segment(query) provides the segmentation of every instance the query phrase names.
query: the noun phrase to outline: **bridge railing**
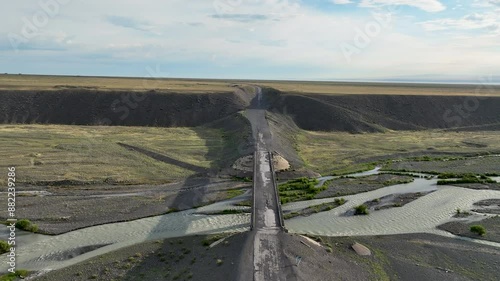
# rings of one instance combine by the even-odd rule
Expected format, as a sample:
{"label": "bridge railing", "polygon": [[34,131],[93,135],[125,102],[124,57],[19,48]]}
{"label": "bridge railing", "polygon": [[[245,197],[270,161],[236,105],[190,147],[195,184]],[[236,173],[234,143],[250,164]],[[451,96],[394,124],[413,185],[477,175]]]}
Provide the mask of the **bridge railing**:
{"label": "bridge railing", "polygon": [[255,186],[257,174],[257,149],[255,149],[253,158],[254,156],[253,177],[253,182],[252,187],[253,185],[252,196],[252,204],[251,221],[250,228],[252,231],[255,226],[255,222],[256,218],[255,218],[256,198],[256,194],[255,196],[256,188]]}
{"label": "bridge railing", "polygon": [[277,202],[276,203],[278,210],[278,218],[280,225],[281,228],[284,229],[284,220],[282,211],[281,202],[279,197],[278,186],[276,179],[276,174],[274,169],[273,160],[273,154],[272,152],[268,152],[269,162],[271,174],[275,196]]}

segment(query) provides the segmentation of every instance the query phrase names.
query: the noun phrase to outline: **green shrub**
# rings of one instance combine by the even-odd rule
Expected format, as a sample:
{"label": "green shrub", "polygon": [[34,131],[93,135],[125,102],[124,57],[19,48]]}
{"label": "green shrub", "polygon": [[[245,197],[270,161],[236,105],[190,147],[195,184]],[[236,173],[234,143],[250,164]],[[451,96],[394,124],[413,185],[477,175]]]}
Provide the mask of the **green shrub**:
{"label": "green shrub", "polygon": [[474,225],[470,227],[470,231],[477,234],[481,236],[484,236],[486,234],[486,230],[483,226],[479,225]]}
{"label": "green shrub", "polygon": [[38,226],[30,221],[26,219],[22,219],[20,220],[15,223],[16,228],[27,231],[33,232],[37,232],[38,230]]}
{"label": "green shrub", "polygon": [[317,187],[316,186],[320,182],[316,179],[300,178],[298,179],[292,180],[278,186],[281,204],[285,204],[285,203],[305,200],[309,200],[314,199],[315,195],[319,193],[327,188],[327,184]]}
{"label": "green shrub", "polygon": [[346,200],[343,198],[336,198],[334,202],[336,203],[334,204],[340,205],[338,206],[345,204]]}
{"label": "green shrub", "polygon": [[472,174],[465,174],[459,175],[457,174],[447,173],[445,174],[440,174],[439,178],[443,179],[454,178],[460,178],[457,180],[453,180],[449,181],[445,180],[440,180],[436,183],[439,185],[456,184],[478,183],[484,184],[485,183],[496,183],[495,181],[489,178],[484,175],[479,175],[479,176]]}
{"label": "green shrub", "polygon": [[362,204],[362,205],[357,206],[353,209],[355,209],[355,215],[368,215],[369,213],[368,207],[366,205]]}
{"label": "green shrub", "polygon": [[1,240],[0,241],[0,254],[2,254],[10,251],[10,246],[7,241]]}
{"label": "green shrub", "polygon": [[16,270],[15,273],[11,273],[0,276],[0,281],[12,281],[17,280],[20,278],[24,279],[30,273],[26,270],[20,269],[21,270]]}
{"label": "green shrub", "polygon": [[286,220],[300,215],[300,213],[296,212],[290,212],[292,213],[284,214],[284,219]]}
{"label": "green shrub", "polygon": [[232,198],[239,196],[245,193],[245,190],[237,189],[233,189],[235,190],[228,190],[227,192],[227,196],[229,199]]}

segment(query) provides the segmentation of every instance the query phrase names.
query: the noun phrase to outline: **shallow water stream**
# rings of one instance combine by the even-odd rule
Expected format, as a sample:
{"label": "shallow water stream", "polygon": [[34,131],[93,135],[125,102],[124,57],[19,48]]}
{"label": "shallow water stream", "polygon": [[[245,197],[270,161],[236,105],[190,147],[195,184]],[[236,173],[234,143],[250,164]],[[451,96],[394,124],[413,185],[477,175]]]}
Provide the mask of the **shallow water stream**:
{"label": "shallow water stream", "polygon": [[[344,205],[330,211],[318,213],[307,217],[298,217],[285,221],[285,227],[291,232],[331,236],[354,236],[399,234],[424,232],[453,237],[449,233],[436,229],[437,226],[450,220],[456,209],[470,210],[474,202],[486,199],[500,198],[500,191],[474,190],[450,186],[436,186],[437,179],[426,179],[416,178],[415,182],[385,187],[372,191],[344,197],[348,202]],[[218,215],[201,215],[196,213],[219,211],[230,208],[236,208],[232,204],[238,197],[230,200],[195,209],[127,222],[109,224],[91,227],[55,236],[48,236],[17,231],[18,248],[17,267],[32,270],[52,270],[62,268],[111,251],[146,241],[197,234],[228,232],[240,232],[249,230],[250,214]],[[376,211],[367,216],[348,216],[344,214],[354,207],[370,200],[397,193],[410,193],[435,191],[401,207]],[[329,198],[285,204],[283,210],[299,210],[309,206],[333,201],[335,198]],[[367,172],[354,174],[349,176],[365,176],[379,173],[379,168]],[[7,237],[9,231],[5,228],[1,228],[0,235]],[[0,270],[4,272],[7,268],[7,263],[1,263]],[[475,241],[499,247],[500,244],[481,241]],[[322,177],[319,181],[325,181],[335,177]],[[99,249],[90,251],[94,247]]]}
{"label": "shallow water stream", "polygon": [[[195,210],[186,211],[127,222],[109,224],[91,227],[55,236],[47,236],[38,234],[18,233],[17,267],[32,270],[52,270],[65,267],[90,258],[118,249],[146,241],[190,235],[226,232],[240,232],[248,230],[250,214],[226,215],[214,215],[210,216],[194,214]],[[83,248],[99,247],[105,245],[104,247],[76,256],[79,253],[84,252]],[[2,272],[7,271],[7,265],[4,261],[0,267]]]}

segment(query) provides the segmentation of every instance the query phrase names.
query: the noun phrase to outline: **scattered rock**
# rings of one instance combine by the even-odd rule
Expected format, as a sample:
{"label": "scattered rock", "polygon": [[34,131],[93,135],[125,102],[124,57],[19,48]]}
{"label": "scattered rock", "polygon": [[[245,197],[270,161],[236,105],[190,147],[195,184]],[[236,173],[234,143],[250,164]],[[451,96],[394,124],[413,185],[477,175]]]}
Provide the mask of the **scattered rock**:
{"label": "scattered rock", "polygon": [[288,161],[283,157],[275,152],[273,155],[273,165],[276,172],[277,170],[277,172],[286,170],[290,168],[290,165]]}
{"label": "scattered rock", "polygon": [[253,155],[249,155],[240,158],[236,160],[234,164],[232,166],[233,169],[238,170],[249,172],[253,172]]}
{"label": "scattered rock", "polygon": [[371,251],[365,246],[361,244],[356,242],[351,246],[356,253],[361,256],[371,256]]}

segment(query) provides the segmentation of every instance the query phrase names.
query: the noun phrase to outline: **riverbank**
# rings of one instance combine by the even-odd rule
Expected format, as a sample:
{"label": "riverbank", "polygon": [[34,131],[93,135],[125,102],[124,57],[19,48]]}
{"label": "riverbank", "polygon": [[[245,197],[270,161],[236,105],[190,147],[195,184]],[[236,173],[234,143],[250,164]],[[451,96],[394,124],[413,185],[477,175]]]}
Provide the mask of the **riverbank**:
{"label": "riverbank", "polygon": [[[340,237],[319,237],[317,243],[298,235],[286,235],[282,239],[289,265],[294,269],[295,275],[293,280],[308,280],[312,281],[331,280],[405,280],[493,280],[497,275],[499,249],[466,241],[426,234],[413,234],[386,236]],[[208,236],[194,236],[152,241],[121,249],[60,270],[49,272],[33,280],[39,281],[94,280],[186,280],[201,281],[238,280],[242,277],[239,270],[250,257],[252,253],[243,247],[250,233],[241,233],[219,240],[226,235]],[[372,252],[371,256],[363,257],[356,254],[352,248],[355,241],[364,245]],[[437,251],[428,251],[429,247],[433,247]],[[296,257],[300,257],[299,263]],[[211,244],[216,241],[220,243]]]}

